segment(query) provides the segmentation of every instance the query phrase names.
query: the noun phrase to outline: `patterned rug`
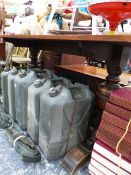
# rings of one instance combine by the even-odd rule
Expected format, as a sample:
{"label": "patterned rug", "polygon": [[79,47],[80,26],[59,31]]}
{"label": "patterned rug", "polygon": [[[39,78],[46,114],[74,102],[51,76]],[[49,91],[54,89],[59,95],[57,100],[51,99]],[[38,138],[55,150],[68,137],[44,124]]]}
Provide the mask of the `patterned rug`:
{"label": "patterned rug", "polygon": [[[0,129],[0,175],[68,175],[68,173],[63,170],[60,164],[61,162],[60,160],[58,161],[49,162],[45,159],[43,155],[42,154],[42,158],[40,162],[35,164],[36,163],[27,163],[22,161],[20,156],[11,146],[6,139],[4,131]],[[88,175],[88,169],[86,164],[85,166],[76,173],[76,175]]]}

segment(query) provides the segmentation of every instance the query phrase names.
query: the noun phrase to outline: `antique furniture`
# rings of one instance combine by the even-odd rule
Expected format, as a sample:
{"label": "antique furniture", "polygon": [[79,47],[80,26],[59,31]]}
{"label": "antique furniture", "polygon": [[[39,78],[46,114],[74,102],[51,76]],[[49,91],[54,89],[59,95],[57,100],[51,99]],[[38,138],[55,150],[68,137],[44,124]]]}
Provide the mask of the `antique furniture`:
{"label": "antique furniture", "polygon": [[4,43],[2,42],[0,42],[0,60],[4,60],[5,56],[4,49]]}
{"label": "antique furniture", "polygon": [[[78,82],[89,85],[91,90],[95,93],[96,93],[98,85],[105,82],[105,81],[107,74],[107,69],[103,68],[96,67],[84,64],[75,64],[71,65],[59,65],[55,67],[55,71],[57,75],[62,76],[68,78],[72,80],[72,82]],[[123,86],[127,86],[128,84],[128,82],[131,77],[131,75],[123,72],[120,76],[120,85]]]}
{"label": "antique furniture", "polygon": [[[37,35],[33,36],[15,35],[5,35],[1,36],[4,40],[5,41],[13,43],[16,47],[29,47],[30,53],[31,63],[30,61],[29,66],[32,70],[33,69],[37,67],[41,67],[41,64],[38,62],[37,57],[40,49],[56,52],[57,54],[66,53],[77,55],[84,56],[91,59],[91,58],[101,60],[106,60],[107,62],[107,75],[105,83],[99,85],[97,89],[96,88],[97,100],[97,105],[100,109],[104,109],[105,103],[109,96],[111,91],[113,90],[121,87],[119,83],[120,81],[119,74],[120,76],[122,72],[120,68],[120,62],[122,55],[124,46],[128,45],[129,47],[131,44],[131,36],[129,35],[116,35],[112,36],[106,35],[100,35],[78,34],[77,35],[71,34],[63,34],[65,35],[60,34],[52,35],[53,34],[49,34],[47,35],[40,35],[42,36]],[[84,161],[89,159],[90,151],[85,154],[83,148],[81,151],[81,157],[79,156],[82,161],[78,161],[75,166],[76,168],[84,162]],[[70,158],[76,160],[78,156],[71,157],[73,156],[73,151],[72,154],[69,158],[68,155],[65,158],[65,163],[63,161],[63,164],[69,162]],[[76,154],[80,155],[80,151],[78,147],[77,150]],[[72,166],[71,170],[74,172],[75,170],[73,166]],[[75,76],[79,76],[79,74]],[[84,156],[85,155],[85,158],[83,158]],[[90,77],[87,78],[90,79]],[[71,154],[70,152],[69,155]]]}
{"label": "antique furniture", "polygon": [[[30,68],[37,67],[41,66],[37,59],[37,55],[38,55],[40,49],[56,52],[57,54],[66,53],[78,55],[83,56],[90,58],[102,60],[106,60],[107,62],[107,70],[108,74],[106,78],[106,82],[105,83],[98,86],[97,91],[98,97],[104,101],[105,102],[108,98],[111,91],[120,87],[120,83],[119,85],[120,80],[119,76],[120,76],[122,72],[120,68],[120,63],[123,51],[124,46],[130,46],[131,44],[131,35],[100,35],[78,34],[66,34],[62,35],[61,33],[59,34],[35,35],[30,36],[26,35],[6,35],[0,36],[1,37],[3,37],[4,41],[10,42],[12,43],[17,47],[29,47],[30,51],[30,55],[31,61],[29,65]],[[103,108],[104,106],[105,105],[100,106]]]}

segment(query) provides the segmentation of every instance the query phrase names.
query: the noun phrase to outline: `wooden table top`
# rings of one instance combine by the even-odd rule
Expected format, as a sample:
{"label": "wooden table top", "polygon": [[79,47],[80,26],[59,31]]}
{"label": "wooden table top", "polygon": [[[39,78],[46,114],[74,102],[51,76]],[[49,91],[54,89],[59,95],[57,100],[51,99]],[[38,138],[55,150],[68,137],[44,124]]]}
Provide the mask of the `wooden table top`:
{"label": "wooden table top", "polygon": [[[94,77],[101,79],[102,79],[106,80],[105,79],[108,74],[107,75],[107,70],[105,69],[92,66],[86,65],[59,65],[61,66],[56,66],[58,67],[72,71],[80,73]],[[131,74],[123,73],[120,75],[121,82],[120,80],[120,84],[126,85],[128,84],[128,80],[131,79]]]}
{"label": "wooden table top", "polygon": [[57,41],[62,40],[67,41],[65,40],[70,41],[93,41],[104,42],[108,42],[125,43],[131,43],[131,35],[99,35],[83,34],[47,34],[45,35],[0,35],[0,38],[4,38],[6,40],[12,39],[29,40],[55,40]]}

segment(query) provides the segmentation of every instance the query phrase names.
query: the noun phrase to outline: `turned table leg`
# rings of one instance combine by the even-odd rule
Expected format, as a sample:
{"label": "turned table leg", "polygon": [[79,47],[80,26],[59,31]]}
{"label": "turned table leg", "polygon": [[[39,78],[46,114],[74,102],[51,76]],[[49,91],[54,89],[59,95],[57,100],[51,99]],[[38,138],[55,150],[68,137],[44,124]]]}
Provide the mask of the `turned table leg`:
{"label": "turned table leg", "polygon": [[41,67],[41,63],[39,62],[38,61],[38,54],[40,50],[39,49],[30,47],[29,49],[30,53],[30,56],[29,56],[31,60],[30,64],[29,62],[29,67],[32,68],[37,68]]}
{"label": "turned table leg", "polygon": [[112,50],[112,54],[111,59],[110,58],[107,62],[107,68],[108,76],[106,78],[106,86],[110,88],[111,89],[116,89],[120,88],[120,83],[119,85],[120,80],[119,76],[120,76],[122,72],[120,67],[120,63],[123,50],[123,47],[121,46],[114,46]]}
{"label": "turned table leg", "polygon": [[119,75],[120,76],[122,72],[120,67],[120,63],[123,50],[123,46],[119,45],[113,45],[112,48],[112,52],[111,57],[108,61],[107,59],[107,68],[108,76],[106,78],[106,82],[99,85],[97,91],[97,102],[98,108],[104,110],[106,102],[107,101],[108,101],[110,94],[112,91],[117,89],[121,87],[119,83],[120,81]]}

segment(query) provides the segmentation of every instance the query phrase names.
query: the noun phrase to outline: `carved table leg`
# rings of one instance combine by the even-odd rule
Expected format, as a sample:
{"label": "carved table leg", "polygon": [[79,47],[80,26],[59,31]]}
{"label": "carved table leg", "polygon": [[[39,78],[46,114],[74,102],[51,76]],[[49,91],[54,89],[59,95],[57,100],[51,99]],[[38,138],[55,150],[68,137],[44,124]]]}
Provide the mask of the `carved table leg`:
{"label": "carved table leg", "polygon": [[29,63],[29,67],[32,68],[37,68],[41,67],[41,63],[38,62],[38,54],[40,50],[36,48],[31,48],[33,47],[29,48],[30,52],[30,56],[31,62]]}
{"label": "carved table leg", "polygon": [[120,80],[119,76],[120,76],[122,72],[120,66],[120,62],[123,50],[123,47],[121,46],[114,46],[112,52],[113,50],[112,57],[112,58],[107,61],[107,71],[109,75],[106,78],[106,86],[110,88],[111,89],[116,89],[120,88],[120,83],[119,85]]}
{"label": "carved table leg", "polygon": [[102,84],[99,85],[97,91],[97,104],[99,108],[103,110],[105,107],[106,102],[109,98],[110,94],[112,91],[113,90],[115,90],[121,87],[119,83],[120,81],[119,75],[120,76],[122,72],[120,66],[120,62],[123,50],[123,46],[117,45],[113,45],[112,48],[112,53],[111,57],[107,62],[107,68],[108,76],[106,78],[106,82]]}

